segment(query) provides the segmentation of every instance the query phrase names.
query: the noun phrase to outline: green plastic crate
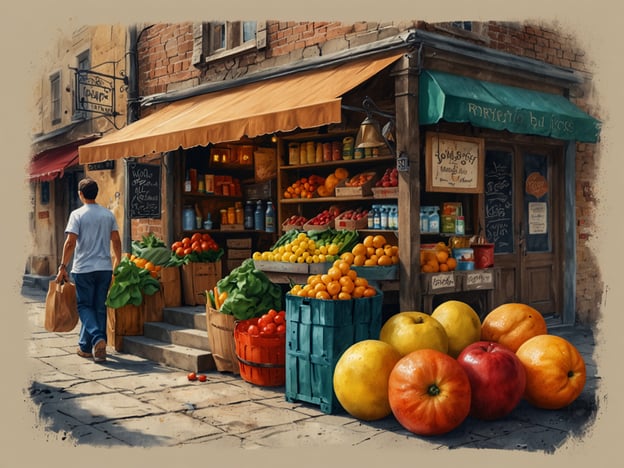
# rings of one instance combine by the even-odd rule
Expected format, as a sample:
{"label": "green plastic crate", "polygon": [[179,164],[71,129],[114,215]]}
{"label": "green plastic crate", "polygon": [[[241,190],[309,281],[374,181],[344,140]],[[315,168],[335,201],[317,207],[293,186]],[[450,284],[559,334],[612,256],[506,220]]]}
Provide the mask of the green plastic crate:
{"label": "green plastic crate", "polygon": [[323,300],[298,297],[290,294],[286,295],[286,371],[285,394],[287,402],[302,401],[320,406],[322,412],[330,414],[343,410],[333,391],[333,374],[336,363],[345,350],[353,344],[366,339],[378,339],[381,328],[382,315],[383,293],[380,291],[373,297],[348,300]]}

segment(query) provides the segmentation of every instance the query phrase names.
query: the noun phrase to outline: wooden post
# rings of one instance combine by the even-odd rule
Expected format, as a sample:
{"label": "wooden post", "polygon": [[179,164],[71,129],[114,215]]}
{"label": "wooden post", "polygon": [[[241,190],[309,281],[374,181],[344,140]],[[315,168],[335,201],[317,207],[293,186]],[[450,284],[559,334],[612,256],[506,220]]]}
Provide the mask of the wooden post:
{"label": "wooden post", "polygon": [[395,79],[396,139],[396,144],[397,157],[405,156],[407,160],[407,166],[404,171],[399,167],[398,229],[399,261],[399,276],[400,280],[399,305],[401,311],[420,310],[421,306],[420,261],[420,190],[421,186],[420,177],[420,137],[418,115],[418,73],[416,56],[412,57],[407,54],[394,66],[393,75]]}

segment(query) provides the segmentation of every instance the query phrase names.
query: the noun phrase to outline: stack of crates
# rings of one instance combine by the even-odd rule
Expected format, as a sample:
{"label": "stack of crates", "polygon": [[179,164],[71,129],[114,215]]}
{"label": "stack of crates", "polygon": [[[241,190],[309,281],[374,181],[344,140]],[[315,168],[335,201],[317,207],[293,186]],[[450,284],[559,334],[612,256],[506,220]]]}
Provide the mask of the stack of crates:
{"label": "stack of crates", "polygon": [[382,315],[383,293],[378,290],[376,296],[347,300],[327,300],[307,298],[286,294],[286,376],[285,395],[287,402],[302,401],[320,406],[320,410],[328,415],[343,410],[333,390],[333,373],[337,362],[346,349],[357,342],[369,339],[378,339],[382,323]]}

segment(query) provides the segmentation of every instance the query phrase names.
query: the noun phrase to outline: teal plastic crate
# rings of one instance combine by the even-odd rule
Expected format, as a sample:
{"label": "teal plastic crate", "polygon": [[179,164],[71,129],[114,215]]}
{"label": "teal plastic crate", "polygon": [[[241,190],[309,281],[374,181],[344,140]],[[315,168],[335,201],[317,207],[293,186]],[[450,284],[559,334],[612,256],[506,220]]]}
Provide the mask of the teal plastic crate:
{"label": "teal plastic crate", "polygon": [[342,408],[335,395],[333,388],[333,374],[336,363],[345,350],[353,344],[366,339],[378,339],[381,328],[382,315],[383,293],[379,290],[377,296],[348,300],[326,300],[303,298],[289,294],[286,295],[286,371],[285,394],[287,402],[302,401],[320,406],[321,411],[328,414],[339,412]]}

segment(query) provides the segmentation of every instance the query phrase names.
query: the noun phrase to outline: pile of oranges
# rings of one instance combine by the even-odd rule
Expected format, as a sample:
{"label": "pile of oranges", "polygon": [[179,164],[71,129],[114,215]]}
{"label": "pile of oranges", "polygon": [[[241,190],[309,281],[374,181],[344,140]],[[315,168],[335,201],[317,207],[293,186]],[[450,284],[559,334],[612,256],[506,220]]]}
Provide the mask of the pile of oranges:
{"label": "pile of oranges", "polygon": [[138,268],[145,269],[149,271],[152,277],[158,279],[161,269],[161,265],[156,265],[150,261],[144,258],[133,255],[135,254],[130,255],[126,254],[131,262],[135,264]]}
{"label": "pile of oranges", "polygon": [[388,242],[384,236],[380,234],[366,236],[361,242],[356,244],[350,252],[346,252],[341,255],[341,259],[354,266],[390,266],[398,263],[399,259],[398,255],[399,249],[397,245],[393,245]]}
{"label": "pile of oranges", "polygon": [[302,297],[327,300],[347,300],[366,297],[371,297],[377,295],[377,290],[369,284],[367,279],[358,276],[356,271],[352,269],[347,261],[339,259],[333,262],[332,266],[328,269],[326,273],[311,275],[307,278],[306,284],[302,285],[298,284],[293,286],[290,291],[290,294]]}
{"label": "pile of oranges", "polygon": [[421,272],[430,273],[454,271],[457,266],[457,260],[450,255],[450,250],[447,245],[442,242],[438,242],[433,249],[422,249],[420,253],[420,258]]}
{"label": "pile of oranges", "polygon": [[296,198],[312,198],[319,187],[324,185],[325,181],[325,177],[313,174],[307,177],[302,177],[290,185],[283,193],[283,197],[287,199]]}

